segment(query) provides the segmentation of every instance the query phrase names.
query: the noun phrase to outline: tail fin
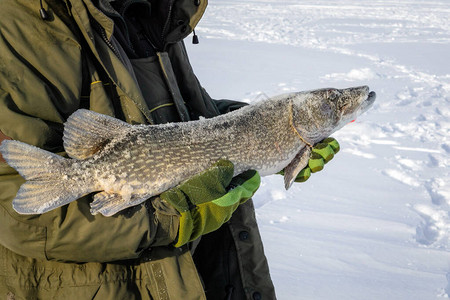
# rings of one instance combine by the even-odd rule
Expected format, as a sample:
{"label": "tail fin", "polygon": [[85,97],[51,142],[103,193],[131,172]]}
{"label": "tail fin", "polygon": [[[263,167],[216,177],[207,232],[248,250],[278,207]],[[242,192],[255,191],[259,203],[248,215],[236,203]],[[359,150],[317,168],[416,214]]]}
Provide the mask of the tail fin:
{"label": "tail fin", "polygon": [[85,189],[81,190],[75,188],[83,185],[76,184],[76,179],[72,178],[65,173],[72,168],[72,160],[64,158],[58,155],[18,141],[4,140],[0,146],[0,151],[3,157],[10,166],[17,170],[19,174],[27,180],[20,188],[13,202],[13,207],[19,214],[40,214],[69,203],[88,193]]}

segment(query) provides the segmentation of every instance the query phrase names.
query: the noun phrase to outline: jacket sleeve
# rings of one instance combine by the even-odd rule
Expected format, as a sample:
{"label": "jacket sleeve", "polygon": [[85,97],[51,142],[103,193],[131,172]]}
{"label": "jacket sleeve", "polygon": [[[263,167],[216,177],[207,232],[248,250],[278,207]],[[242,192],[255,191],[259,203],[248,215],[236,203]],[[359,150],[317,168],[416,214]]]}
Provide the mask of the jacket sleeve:
{"label": "jacket sleeve", "polygon": [[[81,48],[74,37],[61,20],[55,19],[51,24],[42,21],[33,9],[16,15],[7,4],[0,13],[0,131],[9,137],[54,152],[63,152],[62,141],[63,122],[80,104],[82,81]],[[29,257],[49,260],[79,262],[102,262],[136,258],[143,251],[151,246],[168,244],[175,240],[178,227],[178,216],[169,210],[167,212],[155,211],[151,204],[147,203],[112,217],[92,216],[89,211],[90,195],[65,206],[41,215],[20,215],[13,210],[12,201],[24,179],[5,163],[0,161],[0,244],[19,254]],[[14,15],[14,21],[8,21],[8,14]]]}

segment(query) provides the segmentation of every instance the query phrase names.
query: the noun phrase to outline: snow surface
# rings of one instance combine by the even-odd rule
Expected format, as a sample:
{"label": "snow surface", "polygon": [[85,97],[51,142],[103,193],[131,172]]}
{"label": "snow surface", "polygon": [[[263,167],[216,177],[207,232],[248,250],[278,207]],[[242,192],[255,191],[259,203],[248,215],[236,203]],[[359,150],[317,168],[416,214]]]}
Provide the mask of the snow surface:
{"label": "snow surface", "polygon": [[370,111],[334,135],[343,149],[321,172],[313,175],[306,183],[296,184],[288,191],[284,190],[282,176],[266,176],[254,199],[259,223],[278,299],[442,299],[450,296],[450,17],[450,2],[446,0],[421,1],[355,0],[342,1],[324,0],[311,1],[275,0],[211,1],[206,13],[196,30],[200,40],[200,45],[187,44],[194,70],[207,90],[213,97],[243,100],[250,102],[282,93],[328,87],[341,88],[367,84],[378,94],[377,101]]}

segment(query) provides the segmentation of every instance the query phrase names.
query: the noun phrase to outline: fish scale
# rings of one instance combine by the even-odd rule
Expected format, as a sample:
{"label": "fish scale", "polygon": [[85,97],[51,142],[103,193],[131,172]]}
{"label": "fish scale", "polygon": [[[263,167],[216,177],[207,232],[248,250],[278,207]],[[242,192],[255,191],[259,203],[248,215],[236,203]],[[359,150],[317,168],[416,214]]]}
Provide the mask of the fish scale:
{"label": "fish scale", "polygon": [[298,173],[307,163],[312,146],[343,126],[368,109],[375,100],[375,93],[364,86],[345,89],[324,89],[280,95],[214,118],[187,122],[156,125],[131,125],[114,118],[83,109],[74,112],[65,123],[63,140],[65,149],[70,158],[65,158],[18,141],[3,141],[0,150],[5,160],[27,180],[20,188],[13,202],[14,209],[21,214],[38,214],[57,208],[90,193],[97,192],[91,205],[91,213],[111,216],[128,207],[136,205],[177,185],[209,167],[222,158],[234,163],[234,176],[253,168],[263,176],[273,174],[285,169],[285,187],[289,188]]}

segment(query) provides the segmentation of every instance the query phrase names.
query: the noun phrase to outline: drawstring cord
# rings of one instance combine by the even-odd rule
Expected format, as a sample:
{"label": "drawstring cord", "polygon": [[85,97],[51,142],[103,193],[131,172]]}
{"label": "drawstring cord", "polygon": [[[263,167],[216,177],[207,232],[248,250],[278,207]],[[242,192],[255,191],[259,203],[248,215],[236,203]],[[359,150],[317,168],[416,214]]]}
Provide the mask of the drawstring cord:
{"label": "drawstring cord", "polygon": [[234,289],[235,288],[231,285],[227,285],[225,289],[226,289],[226,295],[224,299],[225,300],[231,300],[232,298],[233,293]]}
{"label": "drawstring cord", "polygon": [[196,34],[194,29],[193,32],[193,36],[192,43],[195,44],[199,44],[199,40],[197,35]]}
{"label": "drawstring cord", "polygon": [[42,0],[40,0],[40,8],[39,12],[42,19],[45,20],[49,20],[49,15],[45,9],[44,9],[43,5]]}

